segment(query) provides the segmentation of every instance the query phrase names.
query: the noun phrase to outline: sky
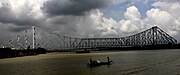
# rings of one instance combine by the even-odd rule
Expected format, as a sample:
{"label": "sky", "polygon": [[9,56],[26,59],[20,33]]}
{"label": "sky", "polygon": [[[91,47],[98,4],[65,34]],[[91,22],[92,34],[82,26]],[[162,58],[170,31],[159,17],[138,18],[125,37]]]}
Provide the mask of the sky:
{"label": "sky", "polygon": [[146,30],[156,25],[179,41],[180,41],[180,0],[0,0],[0,43],[4,42],[15,35],[31,27],[31,26],[35,26],[40,28],[46,31],[67,36],[76,37],[85,37],[83,38],[90,37],[88,38],[97,37],[123,37],[135,34],[142,31]]}

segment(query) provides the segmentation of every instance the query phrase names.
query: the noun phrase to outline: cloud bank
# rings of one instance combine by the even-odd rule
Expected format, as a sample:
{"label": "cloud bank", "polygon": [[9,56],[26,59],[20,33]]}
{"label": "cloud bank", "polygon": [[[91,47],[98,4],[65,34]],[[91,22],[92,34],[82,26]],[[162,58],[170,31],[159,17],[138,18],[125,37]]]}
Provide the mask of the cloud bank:
{"label": "cloud bank", "polygon": [[93,9],[102,8],[106,7],[111,1],[107,0],[52,0],[44,2],[43,7],[40,8],[46,13],[53,16],[54,14],[54,16],[61,15],[84,15],[84,13],[89,11]]}
{"label": "cloud bank", "polygon": [[[108,9],[106,8],[118,6],[120,4],[126,3],[130,1],[124,0],[111,0],[113,1],[107,0],[32,0],[9,0],[5,1],[0,1],[0,31],[1,31],[0,35],[2,35],[4,31],[5,32],[6,32],[8,36],[14,33],[22,31],[33,25],[37,26],[47,31],[64,35],[75,37],[122,37],[134,34],[147,29],[153,26],[158,26],[164,30],[171,35],[175,37],[180,40],[179,35],[180,37],[179,31],[180,33],[180,16],[179,12],[180,8],[180,2],[177,0],[169,1],[171,0],[161,0],[155,1],[151,4],[149,5],[153,8],[148,9],[145,13],[140,12],[140,9],[136,6],[138,5],[127,5],[125,10],[121,17],[123,18],[119,20],[113,19],[115,18],[109,17],[107,18],[103,11],[104,10],[108,11]],[[142,18],[142,14],[145,14],[146,16]],[[132,1],[135,2],[137,1]]]}

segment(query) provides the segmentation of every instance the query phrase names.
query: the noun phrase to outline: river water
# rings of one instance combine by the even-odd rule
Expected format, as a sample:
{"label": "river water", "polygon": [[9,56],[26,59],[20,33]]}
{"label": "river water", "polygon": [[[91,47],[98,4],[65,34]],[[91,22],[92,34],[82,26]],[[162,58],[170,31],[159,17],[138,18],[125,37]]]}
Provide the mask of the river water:
{"label": "river water", "polygon": [[[50,53],[33,56],[29,56],[12,58],[4,59],[0,59],[0,75],[180,75],[180,50],[175,49],[177,50],[156,50],[136,51],[121,51],[103,52],[83,53],[84,54],[66,53]],[[91,68],[87,67],[86,63],[88,63],[90,58],[95,59],[93,60],[107,61],[107,56],[109,56],[111,60],[115,62],[111,65],[103,65]]]}

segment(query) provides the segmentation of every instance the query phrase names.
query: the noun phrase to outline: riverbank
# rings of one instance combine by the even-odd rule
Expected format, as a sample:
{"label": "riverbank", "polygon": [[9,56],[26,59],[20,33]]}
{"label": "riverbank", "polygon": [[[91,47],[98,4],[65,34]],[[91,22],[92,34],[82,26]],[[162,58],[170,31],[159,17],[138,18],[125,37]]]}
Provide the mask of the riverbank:
{"label": "riverbank", "polygon": [[28,56],[41,54],[45,54],[46,52],[46,50],[42,48],[33,49],[21,50],[13,50],[10,48],[0,48],[0,59],[7,58],[17,57]]}

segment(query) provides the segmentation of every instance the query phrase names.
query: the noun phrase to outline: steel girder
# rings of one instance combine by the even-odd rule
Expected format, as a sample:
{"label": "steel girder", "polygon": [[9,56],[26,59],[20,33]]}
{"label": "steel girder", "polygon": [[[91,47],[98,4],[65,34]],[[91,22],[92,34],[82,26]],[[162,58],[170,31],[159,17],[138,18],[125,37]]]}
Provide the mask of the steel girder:
{"label": "steel girder", "polygon": [[153,27],[147,30],[131,36],[119,38],[82,38],[81,40],[75,47],[78,49],[98,48],[106,48],[123,47],[139,47],[147,45],[160,45],[173,44],[177,44],[177,43],[176,39],[175,39],[162,30],[156,26],[154,27]]}
{"label": "steel girder", "polygon": [[[76,38],[60,35],[46,32],[39,28],[35,28],[35,46],[36,48],[39,47],[45,48],[49,50],[55,50],[53,49],[60,50],[67,50],[86,49],[90,49],[107,48],[111,48],[122,47],[120,48],[127,47],[139,47],[147,45],[156,45],[177,44],[177,41],[172,37],[162,30],[156,26],[149,29],[134,35],[125,37],[117,38]],[[28,45],[32,47],[32,31],[29,29],[28,29],[12,38],[1,45],[2,46],[13,48],[22,49],[26,49]]]}

